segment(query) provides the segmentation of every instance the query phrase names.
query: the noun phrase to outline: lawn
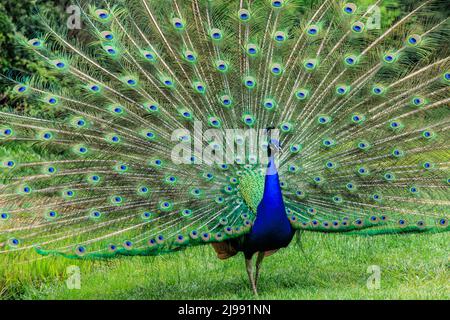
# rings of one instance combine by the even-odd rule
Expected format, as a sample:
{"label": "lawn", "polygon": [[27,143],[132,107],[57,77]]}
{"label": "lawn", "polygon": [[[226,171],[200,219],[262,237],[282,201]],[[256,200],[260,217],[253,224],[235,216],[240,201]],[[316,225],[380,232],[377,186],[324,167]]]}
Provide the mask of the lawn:
{"label": "lawn", "polygon": [[[294,242],[286,249],[281,250],[264,261],[259,286],[259,298],[264,299],[450,299],[449,247],[450,233],[367,237],[333,234],[305,233],[302,237],[301,246]],[[50,257],[41,257],[30,252],[20,256],[0,256],[0,297],[4,299],[255,299],[249,287],[242,255],[223,261],[217,260],[211,247],[205,246],[190,249],[176,254],[153,257],[135,257],[106,261],[84,261]],[[69,289],[66,284],[66,268],[71,265],[79,266],[81,274],[81,289]],[[372,275],[366,271],[372,265],[380,266],[380,287],[369,289],[366,280]],[[38,259],[31,262],[23,262],[30,259]]]}

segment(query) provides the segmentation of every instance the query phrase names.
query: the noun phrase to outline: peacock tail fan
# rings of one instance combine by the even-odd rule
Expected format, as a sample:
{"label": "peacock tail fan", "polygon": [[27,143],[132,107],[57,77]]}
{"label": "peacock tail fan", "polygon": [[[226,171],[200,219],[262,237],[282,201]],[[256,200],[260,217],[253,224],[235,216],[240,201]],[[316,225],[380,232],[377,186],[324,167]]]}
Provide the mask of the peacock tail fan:
{"label": "peacock tail fan", "polygon": [[[50,20],[43,11],[38,14],[47,32],[28,39],[18,33],[17,42],[47,66],[34,75],[3,76],[14,97],[25,100],[41,112],[4,108],[0,113],[0,241],[2,254],[35,248],[41,253],[83,258],[106,258],[121,255],[152,255],[181,250],[187,247],[238,238],[250,231],[264,190],[265,165],[253,154],[232,158],[230,163],[211,161],[224,150],[213,136],[205,137],[209,129],[226,134],[229,129],[239,129],[245,134],[233,133],[232,148],[244,143],[246,129],[262,130],[272,125],[279,130],[282,150],[278,160],[278,170],[287,214],[294,229],[367,235],[413,232],[448,231],[450,171],[450,91],[449,19],[435,10],[440,1],[418,1],[410,11],[377,28],[373,28],[373,11],[353,3],[342,1],[273,0],[269,1],[181,0],[102,1],[80,1],[82,29],[69,32],[65,23]],[[206,134],[199,137],[192,134],[200,122]],[[389,1],[377,1],[375,5],[388,9]],[[178,161],[174,161],[174,150],[182,151]]]}

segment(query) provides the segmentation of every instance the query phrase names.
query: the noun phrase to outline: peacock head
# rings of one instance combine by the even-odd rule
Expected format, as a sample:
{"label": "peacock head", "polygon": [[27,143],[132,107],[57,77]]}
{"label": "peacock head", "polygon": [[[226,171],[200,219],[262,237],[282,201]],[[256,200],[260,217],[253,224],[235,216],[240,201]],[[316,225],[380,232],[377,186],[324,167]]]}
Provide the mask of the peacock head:
{"label": "peacock head", "polygon": [[271,136],[271,132],[270,131],[274,129],[274,127],[270,127],[265,130],[267,130],[267,134],[270,138],[269,139],[267,151],[268,151],[268,157],[274,156],[278,153],[281,152],[281,144],[279,140]]}

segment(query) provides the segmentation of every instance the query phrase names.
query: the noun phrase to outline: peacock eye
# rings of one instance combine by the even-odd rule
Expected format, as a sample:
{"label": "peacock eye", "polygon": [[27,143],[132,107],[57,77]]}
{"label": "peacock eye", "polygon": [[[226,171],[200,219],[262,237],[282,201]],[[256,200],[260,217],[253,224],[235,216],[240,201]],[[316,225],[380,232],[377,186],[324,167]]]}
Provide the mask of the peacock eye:
{"label": "peacock eye", "polygon": [[211,38],[216,41],[221,40],[223,37],[222,31],[220,29],[216,28],[215,28],[211,30],[210,33]]}
{"label": "peacock eye", "polygon": [[346,3],[343,8],[344,13],[349,15],[354,13],[356,10],[357,9],[355,4],[351,3]]}
{"label": "peacock eye", "polygon": [[421,42],[422,38],[420,35],[414,34],[407,38],[407,44],[410,46],[416,46]]}
{"label": "peacock eye", "polygon": [[184,22],[179,18],[173,18],[172,20],[172,24],[175,29],[178,30],[183,30],[185,27]]}
{"label": "peacock eye", "polygon": [[313,25],[314,26],[310,26],[307,30],[308,35],[314,36],[318,34],[319,30],[319,28],[317,26]]}
{"label": "peacock eye", "polygon": [[238,11],[238,16],[240,20],[245,22],[246,21],[250,20],[250,13],[249,11],[245,9],[242,9]]}
{"label": "peacock eye", "polygon": [[359,33],[363,32],[365,27],[363,23],[359,21],[353,24],[351,28],[354,33]]}

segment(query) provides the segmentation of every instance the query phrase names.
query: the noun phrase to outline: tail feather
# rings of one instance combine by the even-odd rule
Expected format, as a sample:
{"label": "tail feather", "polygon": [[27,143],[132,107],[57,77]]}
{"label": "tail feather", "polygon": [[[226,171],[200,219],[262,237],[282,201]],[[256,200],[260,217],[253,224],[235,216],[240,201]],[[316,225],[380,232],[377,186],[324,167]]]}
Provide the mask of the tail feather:
{"label": "tail feather", "polygon": [[[35,110],[0,110],[0,242],[5,243],[0,252],[13,252],[38,247],[41,254],[60,254],[67,257],[98,258],[125,255],[151,255],[180,250],[189,246],[212,243],[219,256],[226,257],[236,253],[225,243],[250,231],[263,190],[262,164],[251,151],[232,157],[232,163],[213,162],[221,153],[215,137],[199,138],[193,134],[196,122],[225,134],[226,129],[263,129],[273,126],[280,130],[283,149],[278,166],[288,215],[294,228],[301,230],[366,235],[414,232],[448,232],[449,196],[450,52],[447,42],[450,32],[448,18],[436,13],[444,1],[423,1],[403,15],[383,19],[381,29],[371,29],[372,12],[355,4],[338,1],[164,1],[156,2],[141,0],[124,1],[107,0],[99,7],[85,0],[81,10],[84,28],[73,35],[64,26],[40,13],[47,34],[29,40],[18,34],[17,42],[47,66],[32,76],[4,77],[14,98],[26,100]],[[234,132],[232,145],[237,148],[246,136]],[[378,1],[377,5],[388,11],[390,6]],[[181,156],[174,162],[174,149]]]}

